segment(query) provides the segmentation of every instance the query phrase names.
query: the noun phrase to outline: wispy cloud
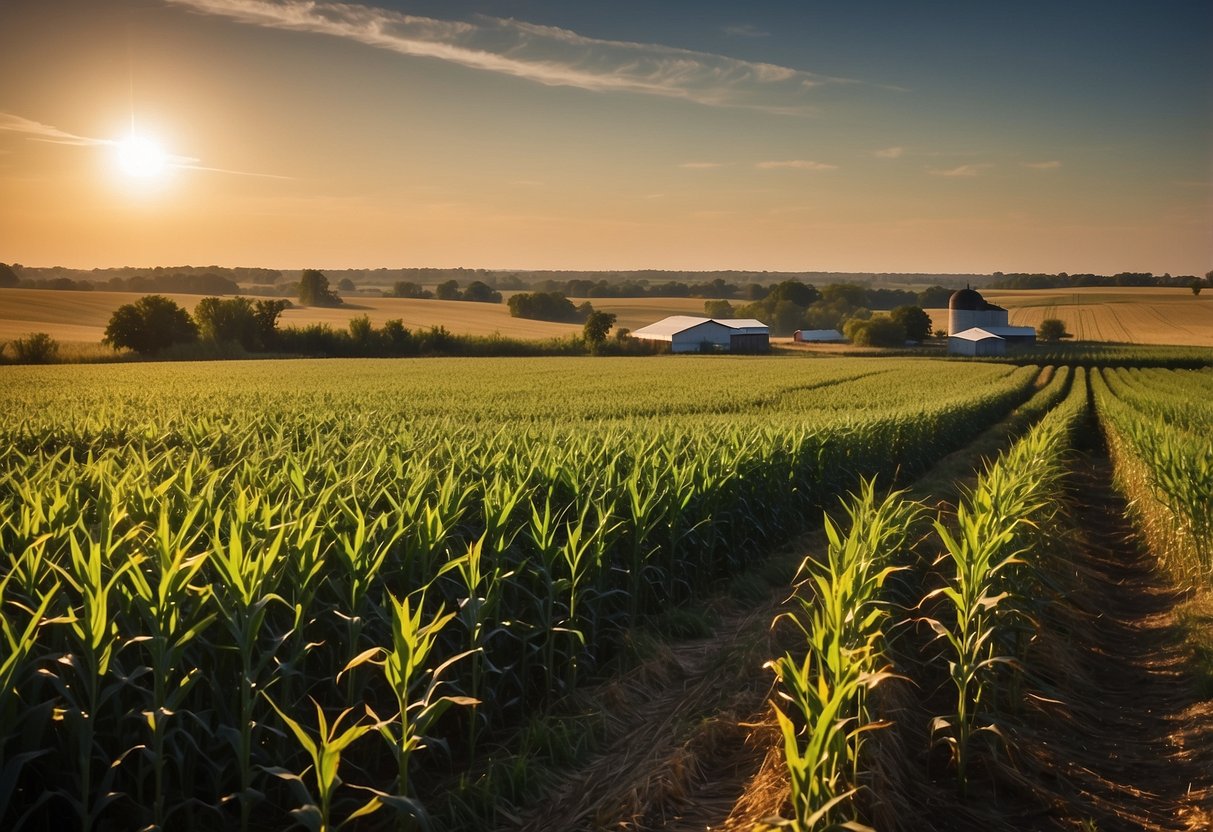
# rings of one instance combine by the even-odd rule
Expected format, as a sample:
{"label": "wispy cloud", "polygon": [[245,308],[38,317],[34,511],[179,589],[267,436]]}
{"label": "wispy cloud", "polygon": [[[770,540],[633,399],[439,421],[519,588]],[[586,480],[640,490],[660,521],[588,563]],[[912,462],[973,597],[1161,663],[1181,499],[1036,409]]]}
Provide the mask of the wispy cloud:
{"label": "wispy cloud", "polygon": [[417,16],[365,5],[317,0],[165,0],[172,4],[258,26],[330,35],[406,55],[433,58],[481,70],[523,78],[543,85],[572,87],[601,92],[629,92],[689,100],[703,105],[748,108],[783,114],[806,114],[812,112],[807,96],[816,87],[826,84],[855,82],[761,62],[754,62],[662,45],[590,38],[566,29],[480,15],[464,22]]}
{"label": "wispy cloud", "polygon": [[934,175],[948,177],[974,177],[979,175],[991,166],[990,164],[964,164],[953,168],[943,169],[930,169],[928,172]]}
{"label": "wispy cloud", "polygon": [[734,37],[757,38],[769,37],[771,33],[763,30],[751,24],[736,24],[723,26],[721,30],[724,34]]}
{"label": "wispy cloud", "polygon": [[725,163],[715,162],[689,161],[678,164],[678,167],[685,169],[703,170],[710,169],[715,169],[723,167]]}
{"label": "wispy cloud", "polygon": [[1022,167],[1037,170],[1054,170],[1062,167],[1062,162],[1055,160],[1034,162],[1024,162],[1020,163]]}
{"label": "wispy cloud", "polygon": [[761,170],[784,169],[823,171],[837,169],[836,165],[809,160],[785,160],[781,161],[765,161],[756,163],[755,167]]}
{"label": "wispy cloud", "polygon": [[905,149],[899,145],[892,147],[876,150],[873,155],[879,158],[890,159],[900,158],[904,153]]}
{"label": "wispy cloud", "polygon": [[[28,140],[78,147],[118,147],[122,142],[118,140],[84,136],[68,132],[47,124],[9,113],[0,113],[0,132],[11,132],[25,135]],[[166,154],[163,158],[166,165],[172,168],[274,179],[289,179],[293,178],[274,174],[266,174],[202,165],[199,158],[179,155]]]}
{"label": "wispy cloud", "polygon": [[11,132],[23,134],[31,140],[76,146],[96,146],[113,145],[114,141],[86,137],[70,133],[49,125],[9,113],[0,113],[0,132]]}

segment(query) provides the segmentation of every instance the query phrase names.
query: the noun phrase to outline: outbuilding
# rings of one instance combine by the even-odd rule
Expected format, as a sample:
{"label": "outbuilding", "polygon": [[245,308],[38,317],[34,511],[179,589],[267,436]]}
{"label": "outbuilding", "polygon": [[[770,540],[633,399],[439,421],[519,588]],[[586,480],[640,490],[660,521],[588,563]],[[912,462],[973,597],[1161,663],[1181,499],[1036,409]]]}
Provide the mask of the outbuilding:
{"label": "outbuilding", "polygon": [[972,356],[998,356],[1005,355],[1007,343],[1004,338],[983,328],[974,327],[948,337],[948,353],[953,354]]}
{"label": "outbuilding", "polygon": [[796,330],[793,336],[793,340],[798,342],[813,343],[836,343],[843,342],[845,339],[842,333],[835,329],[819,329],[817,330]]}
{"label": "outbuilding", "polygon": [[672,316],[631,332],[632,337],[670,343],[672,352],[679,353],[711,351],[725,351],[735,353],[761,353],[769,351],[769,327],[756,319],[714,319],[691,316]]}

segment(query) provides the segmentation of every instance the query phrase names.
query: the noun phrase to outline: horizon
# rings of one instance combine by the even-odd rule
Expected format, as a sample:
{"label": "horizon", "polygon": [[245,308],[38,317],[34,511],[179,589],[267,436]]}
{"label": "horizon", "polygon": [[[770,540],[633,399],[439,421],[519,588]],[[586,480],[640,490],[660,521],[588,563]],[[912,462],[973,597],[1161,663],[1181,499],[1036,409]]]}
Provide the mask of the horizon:
{"label": "horizon", "polygon": [[578,4],[539,0],[363,3],[236,0],[17,0],[0,10],[0,124],[0,257],[34,268],[156,268],[129,263],[204,263],[225,268],[344,269],[461,268],[497,271],[715,271],[878,274],[1113,273],[1204,274],[1213,266],[1213,67],[1206,54],[1213,32],[1213,7],[1183,0],[1151,8],[1128,2],[978,8],[943,2],[912,8],[874,0],[841,8],[785,3]]}

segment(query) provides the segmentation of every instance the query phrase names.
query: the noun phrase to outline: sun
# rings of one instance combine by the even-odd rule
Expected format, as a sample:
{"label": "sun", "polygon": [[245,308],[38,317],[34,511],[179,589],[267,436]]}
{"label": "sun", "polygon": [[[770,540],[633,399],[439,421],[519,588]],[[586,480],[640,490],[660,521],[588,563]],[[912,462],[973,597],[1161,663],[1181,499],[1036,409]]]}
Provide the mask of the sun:
{"label": "sun", "polygon": [[118,167],[125,173],[135,178],[148,179],[163,175],[169,167],[169,157],[155,141],[145,136],[133,135],[116,143]]}

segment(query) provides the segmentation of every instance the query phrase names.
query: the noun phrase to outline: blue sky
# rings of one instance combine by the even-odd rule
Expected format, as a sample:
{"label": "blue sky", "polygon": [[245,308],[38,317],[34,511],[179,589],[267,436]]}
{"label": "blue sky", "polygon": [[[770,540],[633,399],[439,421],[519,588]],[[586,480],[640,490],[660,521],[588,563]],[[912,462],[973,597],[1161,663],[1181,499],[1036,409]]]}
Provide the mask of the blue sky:
{"label": "blue sky", "polygon": [[[17,0],[0,7],[0,197],[0,259],[42,262],[55,253],[55,232],[72,229],[80,264],[203,261],[285,266],[455,265],[533,268],[743,268],[902,271],[1207,271],[1213,261],[1213,3],[803,3],[341,2],[285,0]],[[107,160],[132,119],[164,146],[173,174],[151,183],[125,181]]]}

